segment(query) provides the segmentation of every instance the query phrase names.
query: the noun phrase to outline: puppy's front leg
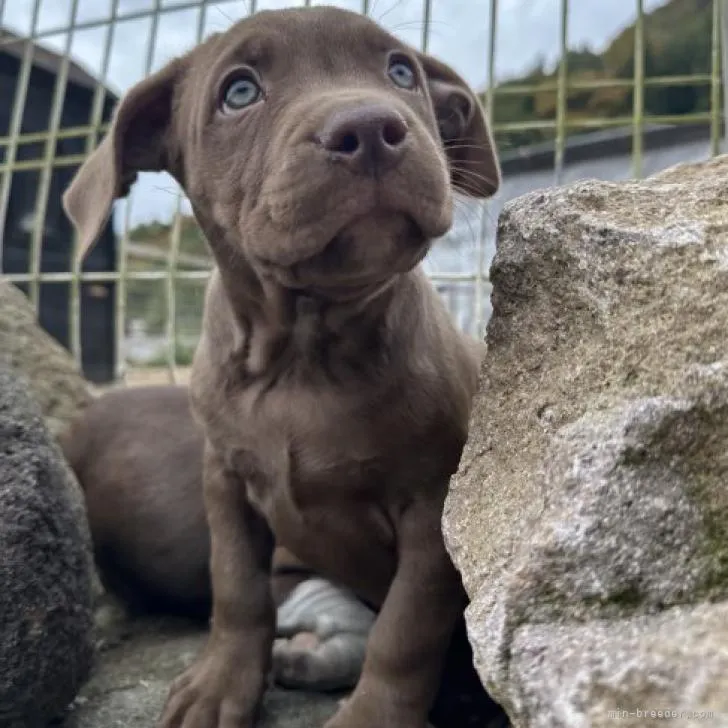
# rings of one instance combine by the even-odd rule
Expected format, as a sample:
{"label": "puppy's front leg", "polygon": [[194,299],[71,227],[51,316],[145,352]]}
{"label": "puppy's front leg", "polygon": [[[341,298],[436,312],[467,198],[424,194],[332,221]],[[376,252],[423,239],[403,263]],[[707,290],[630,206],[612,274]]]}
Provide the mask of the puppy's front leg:
{"label": "puppy's front leg", "polygon": [[274,542],[267,524],[253,509],[247,499],[244,483],[233,473],[226,469],[220,457],[208,443],[205,448],[204,475],[205,504],[211,535],[211,567],[213,602],[211,632],[205,649],[192,666],[173,683],[160,722],[160,728],[251,728],[254,724],[270,665],[275,623],[275,611],[270,588],[270,568]]}
{"label": "puppy's front leg", "polygon": [[465,605],[465,598],[460,579],[446,552],[440,528],[441,504],[422,502],[413,505],[404,513],[397,532],[399,546],[397,571],[370,635],[362,675],[350,698],[324,728],[426,728],[428,714],[437,692],[445,655],[457,621]]}

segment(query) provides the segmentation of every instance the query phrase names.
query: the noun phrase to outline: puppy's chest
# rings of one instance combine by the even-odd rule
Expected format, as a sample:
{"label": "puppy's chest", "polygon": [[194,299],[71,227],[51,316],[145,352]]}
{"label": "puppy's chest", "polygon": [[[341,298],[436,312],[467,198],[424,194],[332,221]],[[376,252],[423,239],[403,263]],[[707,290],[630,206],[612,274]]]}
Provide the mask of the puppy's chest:
{"label": "puppy's chest", "polygon": [[[377,603],[396,565],[396,521],[417,490],[435,487],[444,497],[449,473],[456,465],[459,452],[457,428],[438,399],[417,397],[416,387],[366,387],[324,387],[297,381],[288,388],[283,381],[272,387],[247,385],[226,396],[221,389],[209,388],[210,398],[198,398],[208,437],[225,458],[252,505],[266,518],[278,541],[318,571],[344,583]],[[429,406],[415,406],[425,400]]]}
{"label": "puppy's chest", "polygon": [[[376,574],[388,574],[392,567],[395,548],[394,521],[399,499],[397,491],[403,451],[390,438],[382,438],[381,423],[376,417],[364,418],[344,403],[331,404],[325,396],[311,397],[296,391],[296,407],[283,407],[283,402],[271,392],[259,401],[258,406],[240,413],[240,422],[248,422],[238,446],[229,450],[229,462],[236,472],[250,502],[267,520],[280,543],[323,572],[347,580],[351,578],[351,564],[366,572],[373,561],[379,564]],[[373,597],[379,595],[380,584],[357,584],[350,584]]]}
{"label": "puppy's chest", "polygon": [[328,393],[281,388],[261,395],[253,392],[241,395],[235,409],[235,420],[229,422],[231,440],[240,444],[231,451],[234,467],[248,484],[249,495],[265,511],[286,500],[303,510],[329,500],[374,497],[383,477],[397,468],[398,450],[395,443],[382,437],[383,422],[375,414],[363,412],[361,407],[343,397],[335,397]]}

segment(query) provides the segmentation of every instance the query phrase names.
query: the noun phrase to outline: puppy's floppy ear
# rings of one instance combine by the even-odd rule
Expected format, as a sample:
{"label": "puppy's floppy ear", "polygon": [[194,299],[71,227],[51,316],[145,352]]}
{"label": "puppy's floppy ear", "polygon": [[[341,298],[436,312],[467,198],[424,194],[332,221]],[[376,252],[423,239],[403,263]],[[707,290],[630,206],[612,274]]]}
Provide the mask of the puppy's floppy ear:
{"label": "puppy's floppy ear", "polygon": [[181,60],[177,59],[133,87],[122,99],[114,114],[110,128],[97,148],[84,162],[63,196],[64,209],[79,235],[81,256],[96,242],[109,218],[113,201],[127,194],[139,171],[157,171],[169,169],[170,125],[175,84],[180,75]]}
{"label": "puppy's floppy ear", "polygon": [[459,191],[474,197],[486,198],[492,196],[499,188],[501,175],[496,149],[481,106],[477,98],[466,82],[450,67],[428,55],[419,54],[419,59],[425,72],[439,130],[450,164],[452,183]]}

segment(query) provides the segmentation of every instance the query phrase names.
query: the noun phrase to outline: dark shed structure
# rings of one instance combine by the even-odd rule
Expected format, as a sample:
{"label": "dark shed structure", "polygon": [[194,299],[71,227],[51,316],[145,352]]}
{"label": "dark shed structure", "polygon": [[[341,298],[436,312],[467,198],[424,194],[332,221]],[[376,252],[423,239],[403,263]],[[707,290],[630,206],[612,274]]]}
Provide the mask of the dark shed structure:
{"label": "dark shed structure", "polygon": [[[85,376],[93,382],[104,383],[113,380],[116,362],[115,311],[115,286],[113,282],[86,282],[81,285],[81,329],[82,365]],[[32,234],[38,189],[42,173],[40,168],[13,171],[5,230],[0,230],[4,242],[0,271],[7,274],[26,274],[30,270]],[[61,196],[78,168],[78,164],[53,167],[42,240],[41,273],[67,272],[71,270],[72,228],[62,209]],[[33,50],[31,70],[21,129],[22,135],[48,131],[56,78],[61,62],[60,56],[36,44]],[[13,102],[19,81],[22,57],[28,40],[0,27],[0,137],[9,137]],[[64,346],[69,347],[71,330],[70,311],[70,282],[44,282],[40,284],[39,318],[41,326]],[[70,63],[59,130],[86,126],[90,124],[96,80],[75,63]],[[116,240],[110,223],[96,246],[83,263],[83,272],[114,271],[116,266]],[[55,158],[85,154],[86,134],[58,139],[55,144]],[[44,158],[45,141],[18,144],[16,161],[40,161]],[[105,90],[103,121],[108,121],[117,99],[110,91]],[[8,161],[7,144],[0,144],[0,166]],[[27,284],[17,284],[27,293]]]}

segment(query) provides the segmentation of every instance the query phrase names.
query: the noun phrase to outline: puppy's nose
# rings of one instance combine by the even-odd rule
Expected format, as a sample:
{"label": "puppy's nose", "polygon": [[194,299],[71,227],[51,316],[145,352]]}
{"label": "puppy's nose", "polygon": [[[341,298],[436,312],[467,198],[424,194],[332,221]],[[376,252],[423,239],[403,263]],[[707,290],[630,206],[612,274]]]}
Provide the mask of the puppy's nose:
{"label": "puppy's nose", "polygon": [[398,163],[404,151],[408,130],[407,122],[398,112],[383,105],[367,105],[334,112],[328,119],[319,135],[319,139],[323,148],[357,172],[376,174],[388,170]]}

